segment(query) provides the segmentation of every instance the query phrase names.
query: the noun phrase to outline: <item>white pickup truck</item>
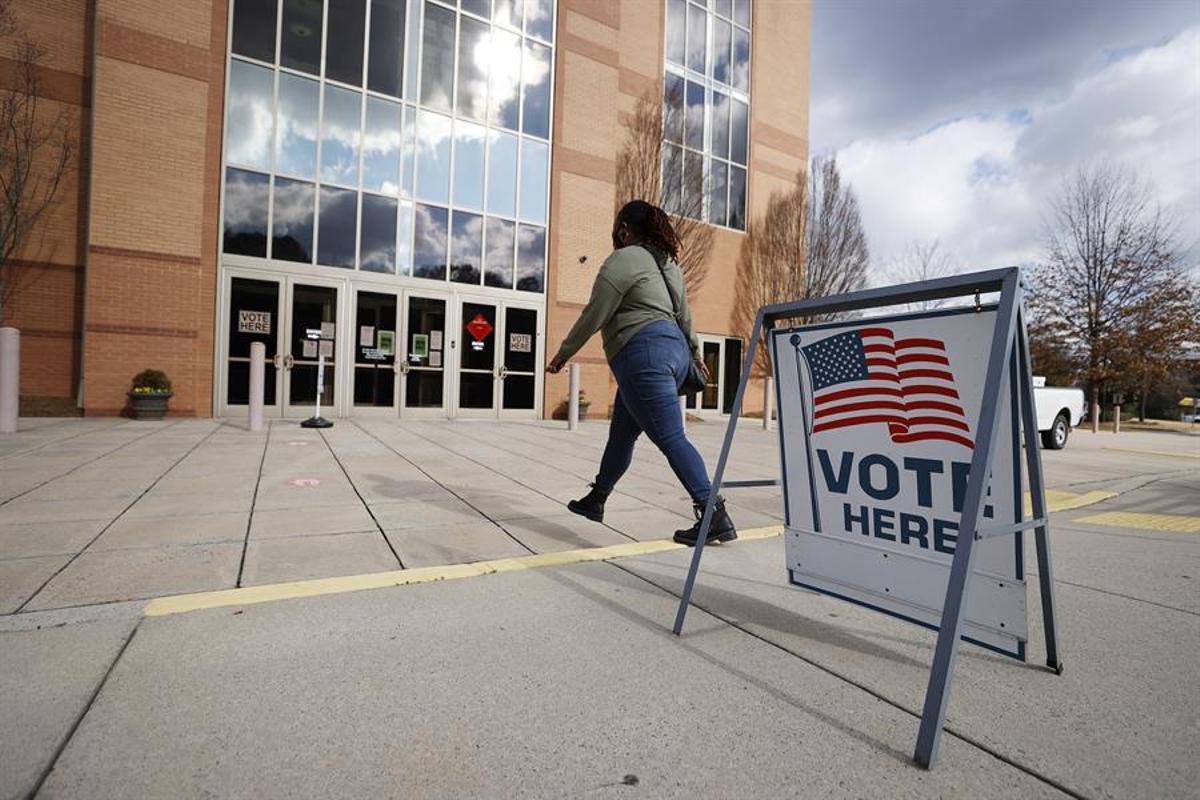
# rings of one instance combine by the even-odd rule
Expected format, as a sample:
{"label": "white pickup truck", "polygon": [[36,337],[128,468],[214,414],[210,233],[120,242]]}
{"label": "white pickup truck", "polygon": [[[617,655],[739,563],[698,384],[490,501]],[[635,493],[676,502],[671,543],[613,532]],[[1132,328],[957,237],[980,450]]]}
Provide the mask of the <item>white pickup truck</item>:
{"label": "white pickup truck", "polygon": [[1059,450],[1065,447],[1071,429],[1081,424],[1086,412],[1087,404],[1082,389],[1072,388],[1046,387],[1044,377],[1034,376],[1034,400],[1038,428],[1045,449]]}

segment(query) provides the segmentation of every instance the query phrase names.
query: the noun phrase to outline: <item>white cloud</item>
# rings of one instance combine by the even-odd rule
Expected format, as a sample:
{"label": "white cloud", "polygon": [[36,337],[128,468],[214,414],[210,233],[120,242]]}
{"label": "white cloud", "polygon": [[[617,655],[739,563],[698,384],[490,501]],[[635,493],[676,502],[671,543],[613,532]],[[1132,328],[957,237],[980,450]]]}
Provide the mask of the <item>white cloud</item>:
{"label": "white cloud", "polygon": [[1059,99],[1010,109],[1006,114],[969,114],[908,138],[861,138],[840,149],[837,156],[844,175],[859,196],[876,271],[912,240],[940,239],[944,248],[956,256],[963,270],[1029,262],[1039,257],[1045,207],[1063,178],[1084,162],[1117,162],[1131,166],[1149,181],[1161,203],[1179,215],[1188,245],[1200,234],[1200,28],[1191,28],[1160,45],[1130,53],[1097,68],[1051,94]]}

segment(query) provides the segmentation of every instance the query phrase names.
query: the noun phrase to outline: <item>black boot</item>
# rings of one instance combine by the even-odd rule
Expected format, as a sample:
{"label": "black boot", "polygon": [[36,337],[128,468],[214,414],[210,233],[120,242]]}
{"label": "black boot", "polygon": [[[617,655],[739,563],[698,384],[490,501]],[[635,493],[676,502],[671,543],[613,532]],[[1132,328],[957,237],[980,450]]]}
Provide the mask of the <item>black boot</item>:
{"label": "black boot", "polygon": [[603,522],[604,508],[609,492],[599,488],[594,484],[590,484],[591,490],[587,495],[578,500],[573,500],[568,503],[568,509],[572,512],[578,514],[596,522]]}
{"label": "black boot", "polygon": [[[736,527],[726,511],[724,498],[718,497],[715,501],[710,525],[706,538],[706,545],[715,542],[722,543],[732,541],[737,538]],[[697,521],[691,528],[676,531],[673,538],[675,542],[689,546],[695,546],[697,540],[706,502],[694,504],[694,513]]]}

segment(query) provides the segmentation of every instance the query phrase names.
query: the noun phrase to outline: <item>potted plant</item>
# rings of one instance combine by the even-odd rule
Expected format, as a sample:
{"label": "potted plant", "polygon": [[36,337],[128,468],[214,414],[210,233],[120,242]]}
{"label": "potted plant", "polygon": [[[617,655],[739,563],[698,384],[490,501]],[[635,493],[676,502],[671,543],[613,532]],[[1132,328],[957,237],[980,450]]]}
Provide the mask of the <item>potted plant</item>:
{"label": "potted plant", "polygon": [[166,413],[169,399],[173,394],[170,380],[162,370],[146,369],[139,373],[133,378],[131,390],[127,393],[134,419],[143,420],[161,420]]}
{"label": "potted plant", "polygon": [[591,404],[591,400],[588,397],[585,391],[581,387],[579,395],[579,419],[583,420],[587,418],[588,410]]}

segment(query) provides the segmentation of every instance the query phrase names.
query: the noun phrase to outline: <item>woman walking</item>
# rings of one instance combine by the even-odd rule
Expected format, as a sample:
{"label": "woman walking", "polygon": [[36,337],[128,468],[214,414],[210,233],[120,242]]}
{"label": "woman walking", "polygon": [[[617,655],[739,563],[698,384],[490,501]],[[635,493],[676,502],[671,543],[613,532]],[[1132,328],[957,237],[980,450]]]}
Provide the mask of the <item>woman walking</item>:
{"label": "woman walking", "polygon": [[[677,261],[680,243],[665,211],[646,202],[635,199],[624,206],[616,216],[612,233],[614,252],[607,258],[596,277],[589,302],[546,369],[556,374],[596,331],[601,331],[605,354],[618,385],[607,443],[592,490],[583,498],[569,502],[569,510],[595,521],[602,521],[606,499],[630,465],[635,442],[643,431],[661,451],[693,501],[697,521],[691,528],[675,532],[674,541],[692,546],[696,543],[702,514],[712,489],[702,457],[685,435],[678,397],[693,363],[704,373],[686,296],[686,287]],[[717,498],[706,543],[736,540],[736,530],[721,498]]]}

